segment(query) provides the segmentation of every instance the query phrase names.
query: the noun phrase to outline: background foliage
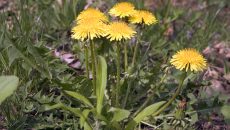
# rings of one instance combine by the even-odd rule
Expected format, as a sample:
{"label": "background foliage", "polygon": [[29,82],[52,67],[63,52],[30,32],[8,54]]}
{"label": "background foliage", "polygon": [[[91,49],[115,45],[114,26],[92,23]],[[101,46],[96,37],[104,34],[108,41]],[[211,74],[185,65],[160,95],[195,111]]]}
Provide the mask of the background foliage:
{"label": "background foliage", "polygon": [[[13,2],[15,8],[0,13],[0,69],[1,75],[16,75],[20,79],[18,88],[16,92],[2,103],[0,109],[2,119],[0,127],[10,129],[26,129],[30,128],[41,129],[78,129],[82,126],[78,123],[85,119],[75,117],[68,111],[72,111],[67,107],[79,107],[84,108],[90,107],[92,103],[96,102],[96,97],[91,97],[91,81],[80,74],[80,72],[68,66],[59,59],[54,57],[53,50],[58,47],[67,44],[70,46],[71,50],[82,63],[84,58],[82,49],[78,41],[71,40],[70,36],[70,32],[74,19],[84,8],[88,3],[83,0],[65,0],[60,3],[55,0],[17,0]],[[223,15],[223,11],[230,6],[229,0],[223,0],[219,1],[213,0],[198,0],[199,4],[206,3],[205,7],[198,9],[189,8],[185,6],[179,8],[173,5],[172,1],[166,0],[155,4],[156,7],[146,6],[143,0],[130,0],[139,8],[143,9],[154,10],[154,13],[159,20],[158,24],[144,29],[142,39],[141,48],[138,52],[136,70],[131,77],[121,79],[123,83],[122,90],[121,99],[127,99],[122,105],[127,111],[123,111],[116,109],[109,109],[108,103],[103,104],[102,113],[107,112],[106,117],[112,117],[110,120],[121,121],[120,117],[113,116],[113,111],[127,116],[139,108],[142,104],[152,93],[157,93],[155,97],[149,101],[148,105],[163,100],[167,101],[176,87],[178,77],[181,73],[169,67],[168,60],[175,51],[187,47],[195,48],[201,51],[210,46],[217,41],[227,41],[229,44],[229,23],[227,15]],[[214,113],[221,117],[223,113],[226,119],[221,121],[223,126],[229,123],[229,114],[228,95],[217,92],[213,92],[210,97],[207,93],[207,87],[211,81],[202,79],[203,74],[192,74],[185,83],[186,88],[174,104],[166,110],[164,115],[160,115],[154,118],[150,116],[140,123],[139,127],[146,128],[168,128],[163,123],[170,114],[174,112],[181,99],[185,98],[188,100],[186,113],[191,117],[191,124],[203,123],[203,120],[208,121],[215,124],[212,118]],[[110,58],[114,56],[113,46],[103,39],[103,44],[98,42],[97,54],[104,56],[108,67],[107,72],[115,75],[115,62]],[[112,7],[116,1],[114,0],[98,0],[90,6],[98,7],[105,11]],[[79,101],[74,100],[73,95],[67,91],[76,91],[88,98],[82,105]],[[229,61],[222,59],[226,62],[222,68],[225,68],[224,75],[229,74]],[[167,73],[167,77],[162,84],[158,84],[162,79],[164,73]],[[209,65],[215,65],[215,60],[210,60]],[[90,112],[86,109],[83,114],[88,115]],[[114,80],[107,80],[108,84],[112,84]],[[129,96],[126,97],[127,90],[129,90]],[[53,109],[61,107],[65,109]],[[88,120],[92,119],[90,114]],[[110,95],[109,90],[106,94]],[[114,77],[108,77],[110,79]]]}

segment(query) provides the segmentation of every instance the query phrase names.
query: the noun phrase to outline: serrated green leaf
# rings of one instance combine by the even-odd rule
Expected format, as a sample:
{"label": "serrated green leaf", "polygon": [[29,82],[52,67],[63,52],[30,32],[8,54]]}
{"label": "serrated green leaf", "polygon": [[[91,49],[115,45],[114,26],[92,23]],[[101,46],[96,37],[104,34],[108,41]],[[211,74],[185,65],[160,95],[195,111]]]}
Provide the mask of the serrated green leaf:
{"label": "serrated green leaf", "polygon": [[[83,127],[88,127],[84,125],[86,124],[85,123],[86,119],[88,116],[90,112],[90,110],[89,109],[85,109],[85,111],[84,109],[82,113],[83,115],[80,119],[80,123],[81,129]],[[84,128],[86,129],[88,128]]]}
{"label": "serrated green leaf", "polygon": [[43,106],[43,111],[47,111],[55,109],[62,109],[68,111],[72,113],[77,117],[83,118],[81,119],[85,121],[84,124],[84,128],[88,130],[92,130],[92,128],[88,122],[86,117],[84,115],[86,114],[82,114],[84,113],[79,109],[81,108],[74,108],[67,106],[62,103],[56,103],[58,104],[51,105],[47,104]]}
{"label": "serrated green leaf", "polygon": [[92,130],[92,128],[86,120],[88,119],[84,116],[79,108],[74,108],[63,105],[62,104],[62,109],[68,110],[69,111],[75,114],[75,116],[77,116],[81,118],[84,118],[85,122],[84,127],[85,128],[88,130]]}
{"label": "serrated green leaf", "polygon": [[197,112],[194,112],[194,113],[190,115],[192,120],[191,123],[192,124],[193,124],[198,121],[198,116]]}
{"label": "serrated green leaf", "polygon": [[18,77],[14,76],[0,76],[0,104],[8,97],[13,94],[13,93],[17,88],[19,81]]}
{"label": "serrated green leaf", "polygon": [[58,103],[58,104],[51,105],[47,105],[47,104],[42,106],[42,110],[39,111],[49,111],[55,109],[61,108],[62,107],[62,103]]}

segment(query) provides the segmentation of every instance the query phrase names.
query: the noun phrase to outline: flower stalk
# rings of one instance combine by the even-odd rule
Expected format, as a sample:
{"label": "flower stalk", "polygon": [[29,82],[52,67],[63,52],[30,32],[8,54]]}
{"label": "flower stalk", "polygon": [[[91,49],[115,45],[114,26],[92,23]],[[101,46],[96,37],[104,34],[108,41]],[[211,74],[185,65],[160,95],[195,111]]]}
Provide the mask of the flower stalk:
{"label": "flower stalk", "polygon": [[127,44],[128,43],[124,42],[124,71],[127,72],[128,68],[128,55],[127,48]]}
{"label": "flower stalk", "polygon": [[140,39],[142,35],[143,34],[139,32],[141,31],[138,31],[136,44],[135,45],[133,56],[132,60],[132,64],[131,64],[133,68],[136,61],[137,54],[140,41]]}
{"label": "flower stalk", "polygon": [[89,65],[88,52],[88,47],[85,43],[84,48],[85,57],[86,71],[86,75],[88,79],[89,77]]}
{"label": "flower stalk", "polygon": [[132,62],[132,68],[134,66],[136,59],[137,52],[139,44],[139,40],[138,39],[135,45],[133,57]]}
{"label": "flower stalk", "polygon": [[186,80],[187,73],[186,72],[182,74],[182,77],[178,87],[176,91],[170,100],[160,108],[157,112],[153,114],[153,116],[157,116],[158,115],[166,109],[175,99],[179,94],[181,92],[183,85],[185,78]]}
{"label": "flower stalk", "polygon": [[117,47],[116,51],[117,55],[117,75],[116,79],[117,77],[116,82],[116,104],[117,108],[119,105],[119,101],[120,87],[120,44],[121,43],[117,42]]}
{"label": "flower stalk", "polygon": [[127,89],[123,103],[122,108],[125,108],[127,103],[128,97],[130,93],[131,87],[130,83],[127,88]]}

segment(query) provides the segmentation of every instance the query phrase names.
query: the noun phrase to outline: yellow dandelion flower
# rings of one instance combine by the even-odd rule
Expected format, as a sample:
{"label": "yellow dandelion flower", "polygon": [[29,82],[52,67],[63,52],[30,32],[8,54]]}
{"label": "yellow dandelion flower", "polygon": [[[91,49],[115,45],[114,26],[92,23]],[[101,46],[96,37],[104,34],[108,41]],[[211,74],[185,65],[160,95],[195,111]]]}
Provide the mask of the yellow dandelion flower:
{"label": "yellow dandelion flower", "polygon": [[76,20],[78,24],[83,23],[88,20],[91,19],[96,19],[103,22],[108,22],[108,19],[104,13],[103,13],[99,10],[93,8],[89,8],[85,10],[80,13],[76,19]]}
{"label": "yellow dandelion flower", "polygon": [[110,15],[122,18],[131,16],[132,15],[135,13],[135,9],[134,5],[128,2],[119,2],[121,3],[117,3],[114,7],[112,7],[109,12]]}
{"label": "yellow dandelion flower", "polygon": [[136,11],[136,13],[130,17],[129,21],[134,24],[140,24],[142,23],[148,25],[157,23],[157,19],[156,18],[151,12],[144,10],[140,10]]}
{"label": "yellow dandelion flower", "polygon": [[170,59],[171,64],[175,66],[177,69],[181,70],[185,69],[187,73],[188,70],[195,71],[201,71],[206,68],[207,65],[206,60],[199,52],[194,49],[190,48],[187,49],[184,49],[179,51],[174,55],[173,56],[171,60]]}
{"label": "yellow dandelion flower", "polygon": [[105,30],[105,29],[107,25],[102,22],[97,20],[98,19],[92,19],[88,20],[85,20],[85,22],[77,25],[76,26],[72,28],[72,38],[75,39],[81,40],[83,41],[84,39],[88,39],[93,40],[91,39],[102,37],[100,36],[105,36],[106,31]]}
{"label": "yellow dandelion flower", "polygon": [[121,41],[123,39],[128,40],[126,39],[131,39],[131,37],[133,37],[136,32],[137,31],[135,31],[125,23],[123,22],[113,22],[108,25],[107,34],[108,35],[107,38],[111,40],[110,41],[116,40],[117,41]]}

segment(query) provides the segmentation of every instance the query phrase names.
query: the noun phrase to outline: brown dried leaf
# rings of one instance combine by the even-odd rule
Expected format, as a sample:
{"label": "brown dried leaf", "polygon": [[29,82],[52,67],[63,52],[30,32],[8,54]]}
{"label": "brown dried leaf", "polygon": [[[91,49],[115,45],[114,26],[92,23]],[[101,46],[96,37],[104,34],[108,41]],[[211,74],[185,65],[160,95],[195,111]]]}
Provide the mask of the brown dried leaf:
{"label": "brown dried leaf", "polygon": [[230,81],[230,73],[223,76],[227,81]]}

